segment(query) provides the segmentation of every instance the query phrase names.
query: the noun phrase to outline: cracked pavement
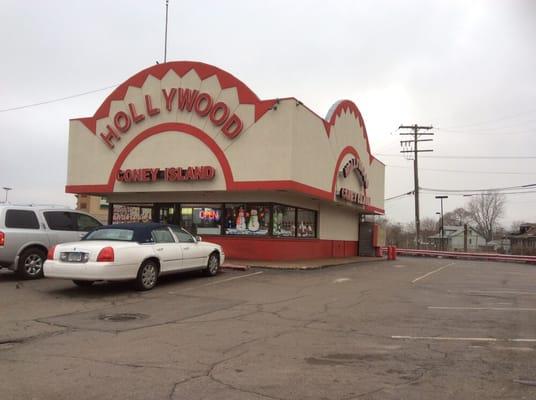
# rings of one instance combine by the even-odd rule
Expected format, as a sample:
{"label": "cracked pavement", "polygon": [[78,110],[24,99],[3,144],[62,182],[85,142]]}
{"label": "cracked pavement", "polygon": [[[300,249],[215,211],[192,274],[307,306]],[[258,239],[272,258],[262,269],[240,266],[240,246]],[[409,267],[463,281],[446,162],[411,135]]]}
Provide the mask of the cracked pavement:
{"label": "cracked pavement", "polygon": [[[51,279],[19,282],[11,273],[0,272],[0,399],[187,399],[191,400],[294,399],[536,399],[536,386],[519,383],[535,381],[536,316],[536,267],[527,265],[461,261],[412,284],[414,279],[449,264],[449,260],[402,258],[396,261],[376,261],[309,271],[252,270],[244,272],[228,271],[208,279],[194,273],[165,277],[153,291],[138,293],[128,284],[99,284],[89,288],[77,288],[69,281]],[[102,318],[122,314],[117,322]],[[139,313],[142,319],[128,319]]]}

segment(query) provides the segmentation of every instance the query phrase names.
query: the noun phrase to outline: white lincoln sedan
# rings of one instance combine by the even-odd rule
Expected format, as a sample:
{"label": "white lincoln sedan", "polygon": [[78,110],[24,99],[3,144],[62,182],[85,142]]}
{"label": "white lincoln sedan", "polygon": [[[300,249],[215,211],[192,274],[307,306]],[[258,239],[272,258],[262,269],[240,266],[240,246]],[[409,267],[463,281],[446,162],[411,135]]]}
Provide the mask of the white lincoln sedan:
{"label": "white lincoln sedan", "polygon": [[151,290],[156,284],[159,276],[175,272],[194,270],[203,270],[209,277],[216,274],[225,257],[222,247],[216,244],[204,242],[177,226],[155,223],[139,224],[121,224],[102,226],[88,233],[81,241],[61,244],[51,247],[43,268],[45,277],[69,279],[79,286],[90,286],[96,281],[135,280],[137,289],[142,290]]}

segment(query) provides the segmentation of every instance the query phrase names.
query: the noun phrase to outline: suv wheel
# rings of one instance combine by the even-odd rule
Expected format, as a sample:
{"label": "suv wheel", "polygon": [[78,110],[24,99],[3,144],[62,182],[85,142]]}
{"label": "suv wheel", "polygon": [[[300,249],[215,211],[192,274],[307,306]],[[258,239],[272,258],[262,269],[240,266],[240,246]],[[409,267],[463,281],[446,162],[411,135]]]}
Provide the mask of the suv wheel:
{"label": "suv wheel", "polygon": [[43,277],[43,265],[46,259],[46,253],[42,250],[38,248],[29,248],[22,252],[19,258],[17,271],[20,276],[25,279],[38,279]]}

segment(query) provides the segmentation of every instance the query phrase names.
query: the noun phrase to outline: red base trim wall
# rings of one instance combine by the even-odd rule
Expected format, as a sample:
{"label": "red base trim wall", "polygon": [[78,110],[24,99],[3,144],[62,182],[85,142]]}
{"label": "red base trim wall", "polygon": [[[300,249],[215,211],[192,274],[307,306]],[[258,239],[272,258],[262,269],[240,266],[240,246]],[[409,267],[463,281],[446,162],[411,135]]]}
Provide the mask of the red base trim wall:
{"label": "red base trim wall", "polygon": [[248,260],[277,261],[285,261],[315,259],[338,257],[350,257],[358,255],[358,241],[308,239],[287,239],[244,237],[216,236],[205,236],[203,240],[219,244],[224,248],[225,255],[227,259]]}

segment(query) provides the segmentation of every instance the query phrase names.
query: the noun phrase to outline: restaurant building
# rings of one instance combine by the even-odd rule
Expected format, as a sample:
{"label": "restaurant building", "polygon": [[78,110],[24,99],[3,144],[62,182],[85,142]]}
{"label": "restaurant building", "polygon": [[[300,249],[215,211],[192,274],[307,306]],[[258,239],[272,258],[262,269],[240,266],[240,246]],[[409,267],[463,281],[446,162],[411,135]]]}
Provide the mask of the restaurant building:
{"label": "restaurant building", "polygon": [[355,104],[349,100],[337,101],[324,119],[295,98],[261,100],[249,87],[232,75],[214,66],[197,62],[170,62],[152,66],[138,73],[116,88],[91,117],[71,119],[69,136],[67,193],[104,196],[109,202],[109,222],[156,221],[178,224],[209,241],[222,244],[229,259],[288,260],[370,255],[376,243],[377,232],[373,224],[365,221],[365,215],[383,215],[384,189],[384,165],[372,155],[363,118]]}

